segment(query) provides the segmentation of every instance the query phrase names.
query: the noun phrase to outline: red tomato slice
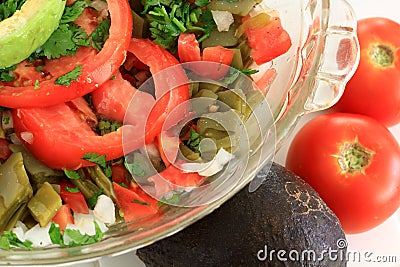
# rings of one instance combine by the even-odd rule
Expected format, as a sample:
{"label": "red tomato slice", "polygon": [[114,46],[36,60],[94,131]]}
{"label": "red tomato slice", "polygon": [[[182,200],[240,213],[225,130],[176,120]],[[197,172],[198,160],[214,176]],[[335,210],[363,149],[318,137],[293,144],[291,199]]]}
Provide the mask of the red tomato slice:
{"label": "red tomato slice", "polygon": [[65,205],[62,205],[55,215],[52,220],[53,222],[59,225],[61,232],[63,232],[68,224],[73,224],[74,222],[73,216],[72,215],[71,210],[68,204],[63,204]]}
{"label": "red tomato slice", "polygon": [[[144,127],[147,117],[147,115],[154,104],[156,100],[150,94],[140,91],[133,87],[128,81],[123,79],[119,71],[114,74],[114,79],[109,80],[98,89],[92,92],[92,102],[96,111],[101,117],[114,120],[122,123],[131,101],[135,101],[130,106],[130,112],[135,116],[129,116],[129,123],[135,125],[139,128],[138,124],[142,125],[142,132],[144,135]],[[132,111],[137,106],[137,111]]]}
{"label": "red tomato slice", "polygon": [[178,39],[178,52],[179,58],[181,63],[196,61],[201,61],[201,54],[199,44],[194,34],[182,33],[181,33]]}
{"label": "red tomato slice", "polygon": [[190,173],[185,173],[180,169],[171,164],[164,170],[157,175],[159,175],[163,177],[165,179],[171,182],[172,184],[185,187],[190,187],[197,186],[203,181],[205,177],[200,175],[196,172]]}
{"label": "red tomato slice", "polygon": [[138,194],[138,192],[125,188],[115,183],[113,183],[114,192],[116,197],[117,204],[123,213],[125,222],[130,222],[137,221],[155,214],[158,212],[157,201],[147,195],[143,194]]}
{"label": "red tomato slice", "polygon": [[68,204],[72,211],[78,213],[85,214],[89,214],[89,209],[86,201],[82,192],[71,192],[66,188],[77,188],[73,184],[65,182],[61,182],[63,183],[60,183],[60,196],[62,199],[64,203]]}
{"label": "red tomato slice", "polygon": [[2,88],[0,91],[0,106],[13,108],[28,107],[43,107],[68,101],[89,93],[108,80],[124,61],[126,54],[126,50],[129,45],[132,29],[132,18],[129,4],[127,0],[107,0],[109,10],[111,18],[111,24],[109,32],[109,38],[105,43],[102,50],[96,55],[90,56],[84,60],[75,56],[75,66],[82,64],[81,75],[68,86],[59,85],[54,83],[59,76],[53,76],[48,80],[44,80],[39,83],[39,88],[37,88],[31,83],[27,86],[14,87],[0,82]]}
{"label": "red tomato slice", "polygon": [[12,153],[10,149],[9,148],[9,144],[7,140],[3,138],[0,138],[0,159],[4,160],[8,159],[8,158]]}
{"label": "red tomato slice", "polygon": [[130,131],[130,126],[122,126],[117,131],[101,136],[97,135],[81,117],[78,112],[65,103],[55,105],[43,108],[20,109],[16,109],[12,111],[15,132],[27,149],[39,160],[51,168],[58,169],[66,169],[70,170],[94,164],[81,158],[85,153],[95,153],[107,156],[105,160],[110,160],[124,156],[122,142],[122,128],[133,138],[125,142],[126,147],[133,150],[142,146],[144,141],[143,136],[135,131]]}
{"label": "red tomato slice", "polygon": [[234,51],[220,46],[212,47],[208,47],[204,49],[201,55],[199,44],[194,34],[182,33],[178,39],[178,53],[181,63],[199,61],[214,62],[219,64],[203,64],[193,65],[187,66],[197,74],[207,78],[217,80],[223,77],[227,74],[229,70],[229,66],[232,62]]}
{"label": "red tomato slice", "polygon": [[261,77],[260,79],[259,79],[255,82],[258,88],[265,96],[269,89],[269,88],[276,76],[276,74],[277,74],[275,69],[268,69]]}
{"label": "red tomato slice", "polygon": [[264,63],[268,62],[277,57],[283,54],[288,51],[291,46],[291,40],[289,35],[282,27],[280,18],[276,17],[271,19],[271,21],[266,25],[262,27],[251,27],[251,25],[245,28],[245,31],[249,45],[253,49],[252,56],[256,64],[260,65]]}
{"label": "red tomato slice", "polygon": [[[179,61],[175,57],[162,47],[147,39],[132,38],[128,51],[132,53],[141,61],[150,67],[150,70],[153,75],[155,86],[155,90],[156,102],[149,115],[146,125],[146,144],[151,143],[154,139],[160,133],[164,123],[168,116],[179,104],[183,103],[189,99],[189,89],[185,72],[179,65]],[[181,110],[179,117],[172,120],[176,120],[176,124],[182,118],[186,116],[187,111]],[[171,78],[171,71],[163,72],[162,71],[172,66],[176,66],[173,70],[173,78]],[[175,86],[178,84],[183,84],[179,86]],[[173,124],[171,119],[169,123]]]}

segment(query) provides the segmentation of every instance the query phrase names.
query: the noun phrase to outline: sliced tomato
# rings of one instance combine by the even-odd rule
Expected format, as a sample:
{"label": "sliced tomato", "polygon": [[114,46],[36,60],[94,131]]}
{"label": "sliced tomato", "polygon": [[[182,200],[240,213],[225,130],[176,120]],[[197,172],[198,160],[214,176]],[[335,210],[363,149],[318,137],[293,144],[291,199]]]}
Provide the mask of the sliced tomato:
{"label": "sliced tomato", "polygon": [[255,82],[259,90],[260,90],[265,96],[268,91],[271,85],[277,74],[275,69],[271,68],[271,69],[266,70],[264,74]]}
{"label": "sliced tomato", "polygon": [[197,74],[207,78],[217,80],[222,78],[227,74],[234,55],[234,51],[223,47],[222,46],[208,47],[205,48],[201,54],[199,44],[196,38],[195,34],[182,33],[178,39],[178,53],[181,63],[201,61],[217,63],[219,64],[206,64],[202,63],[190,65],[186,66]]}
{"label": "sliced tomato", "polygon": [[117,204],[120,209],[123,213],[125,222],[130,222],[137,221],[144,218],[157,214],[158,210],[157,204],[158,202],[149,196],[143,193],[139,193],[131,188],[132,189],[128,189],[123,187],[114,182],[113,187],[116,198]]}
{"label": "sliced tomato", "polygon": [[6,139],[2,138],[0,138],[0,159],[4,160],[8,159],[8,158],[12,153],[9,147],[9,143]]}
{"label": "sliced tomato", "polygon": [[166,169],[156,175],[162,176],[161,177],[175,185],[185,187],[189,187],[198,186],[205,178],[206,177],[200,175],[196,172],[187,173],[178,168],[173,164],[170,164]]}
{"label": "sliced tomato", "polygon": [[256,64],[260,65],[264,63],[268,62],[277,57],[287,52],[292,45],[290,37],[286,30],[283,29],[280,18],[276,17],[270,19],[269,23],[264,26],[260,27],[252,27],[251,22],[245,27],[245,31],[249,45],[253,49],[251,55]]}
{"label": "sliced tomato", "polygon": [[114,74],[113,79],[109,80],[98,89],[92,92],[92,102],[96,111],[101,117],[114,120],[122,123],[129,105],[130,107],[130,112],[134,113],[133,116],[129,116],[129,123],[136,125],[139,129],[139,124],[142,125],[142,134],[144,134],[144,126],[146,122],[147,116],[154,104],[155,100],[152,95],[138,90],[131,85],[128,81],[123,79],[119,71]]}
{"label": "sliced tomato", "polygon": [[62,199],[64,203],[68,204],[72,211],[78,213],[85,214],[89,214],[89,209],[86,201],[83,194],[80,191],[76,192],[71,192],[71,188],[75,189],[77,187],[72,184],[72,183],[71,183],[64,182],[60,183],[60,196]]}
{"label": "sliced tomato", "polygon": [[126,186],[129,186],[128,177],[129,177],[129,173],[126,168],[122,165],[118,164],[115,164],[111,166],[112,174],[112,178],[111,176],[112,181],[118,184],[124,183]]}
{"label": "sliced tomato", "polygon": [[[75,62],[73,66],[69,65],[60,65],[59,68],[64,68],[63,74],[67,73],[77,66],[82,65],[81,73],[76,80],[71,82],[69,86],[54,84],[59,75],[50,74],[40,80],[39,84],[35,86],[35,78],[25,84],[24,83],[14,86],[0,82],[1,87],[0,94],[0,106],[15,108],[26,107],[40,107],[52,105],[68,101],[91,92],[108,80],[124,61],[126,54],[126,50],[129,45],[132,29],[132,17],[130,7],[127,0],[107,0],[109,10],[111,19],[111,25],[109,31],[109,37],[102,49],[99,53],[94,53],[85,54],[84,58],[80,58],[80,53],[70,58]],[[53,68],[48,67],[48,70],[53,70]]]}
{"label": "sliced tomato", "polygon": [[71,210],[68,204],[65,204],[61,206],[61,207],[57,212],[53,218],[52,221],[57,224],[59,225],[61,232],[63,232],[68,224],[73,224],[74,222],[74,221]]}
{"label": "sliced tomato", "polygon": [[[140,61],[149,66],[154,79],[156,102],[148,117],[145,131],[146,135],[145,139],[147,144],[152,142],[157,135],[161,133],[162,128],[168,116],[179,104],[183,103],[189,99],[189,89],[185,72],[179,65],[179,61],[171,54],[166,50],[152,41],[147,39],[132,38],[128,51],[134,54]],[[178,123],[182,118],[186,116],[187,110],[182,109],[180,114],[175,118],[169,120],[172,125]],[[170,67],[174,67],[167,71],[163,72],[163,71]],[[130,109],[129,113],[133,113]]]}
{"label": "sliced tomato", "polygon": [[122,130],[125,129],[132,138],[125,142],[126,149],[135,149],[140,148],[143,144],[144,138],[141,134],[127,126],[122,126],[118,130],[102,136],[95,133],[75,109],[71,108],[67,103],[63,103],[55,105],[43,108],[15,109],[12,112],[15,132],[22,142],[25,147],[39,160],[49,167],[56,169],[77,169],[84,166],[90,166],[95,164],[81,158],[87,153],[95,153],[106,156],[106,160],[110,160],[124,156],[122,141]]}
{"label": "sliced tomato", "polygon": [[201,54],[199,44],[196,38],[195,34],[183,33],[181,33],[178,39],[178,55],[181,63],[196,61],[201,61]]}

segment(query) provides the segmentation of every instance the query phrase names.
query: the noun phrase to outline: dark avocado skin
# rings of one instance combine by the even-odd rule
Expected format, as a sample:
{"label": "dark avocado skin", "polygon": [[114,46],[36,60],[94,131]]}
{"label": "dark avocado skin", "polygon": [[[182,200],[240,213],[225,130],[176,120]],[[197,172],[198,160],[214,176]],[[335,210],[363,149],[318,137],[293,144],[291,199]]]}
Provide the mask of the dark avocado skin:
{"label": "dark avocado skin", "polygon": [[[266,175],[265,182],[252,194],[246,187],[219,208],[209,215],[174,235],[138,250],[136,255],[148,266],[202,267],[211,266],[302,266],[346,266],[346,248],[338,249],[337,242],[341,239],[345,240],[345,235],[337,218],[312,188],[300,178],[285,168],[273,162],[270,171],[263,169],[258,175]],[[278,260],[277,251],[281,249],[287,252],[280,257],[288,260]],[[296,258],[296,252],[291,251],[297,249],[299,261],[291,260]],[[316,254],[313,258],[311,250]]]}

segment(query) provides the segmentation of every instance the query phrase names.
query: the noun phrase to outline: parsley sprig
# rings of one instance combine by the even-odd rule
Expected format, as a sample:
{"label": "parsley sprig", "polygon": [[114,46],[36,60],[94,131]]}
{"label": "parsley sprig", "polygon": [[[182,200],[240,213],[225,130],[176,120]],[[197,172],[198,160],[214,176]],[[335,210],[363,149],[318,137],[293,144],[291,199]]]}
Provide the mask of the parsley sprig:
{"label": "parsley sprig", "polygon": [[21,9],[22,5],[27,1],[25,0],[9,0],[7,1],[0,1],[0,22],[12,16],[16,11]]}
{"label": "parsley sprig", "polygon": [[209,0],[198,0],[193,3],[179,0],[141,0],[144,7],[143,15],[144,13],[150,22],[150,33],[155,42],[167,49],[174,51],[176,49],[177,39],[182,32],[195,32],[199,37],[199,43],[210,34],[216,27],[216,25],[209,10],[202,8],[209,4]]}

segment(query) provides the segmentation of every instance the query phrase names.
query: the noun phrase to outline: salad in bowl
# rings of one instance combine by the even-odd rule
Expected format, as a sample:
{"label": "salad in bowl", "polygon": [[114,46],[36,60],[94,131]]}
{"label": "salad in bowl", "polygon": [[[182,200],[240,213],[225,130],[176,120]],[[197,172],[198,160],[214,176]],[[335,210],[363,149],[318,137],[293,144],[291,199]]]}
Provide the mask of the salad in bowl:
{"label": "salad in bowl", "polygon": [[[174,233],[209,213],[249,183],[259,168],[267,164],[302,114],[328,107],[337,101],[358,60],[358,48],[352,11],[345,1],[301,1],[291,6],[287,1],[227,0],[164,1],[88,0],[10,0],[0,4],[0,98],[2,124],[0,130],[0,200],[0,263],[23,264],[51,264],[88,259],[137,248]],[[334,9],[343,9],[345,20],[328,13]],[[322,92],[328,92],[328,97],[321,98]],[[255,189],[260,181],[252,181]]]}

